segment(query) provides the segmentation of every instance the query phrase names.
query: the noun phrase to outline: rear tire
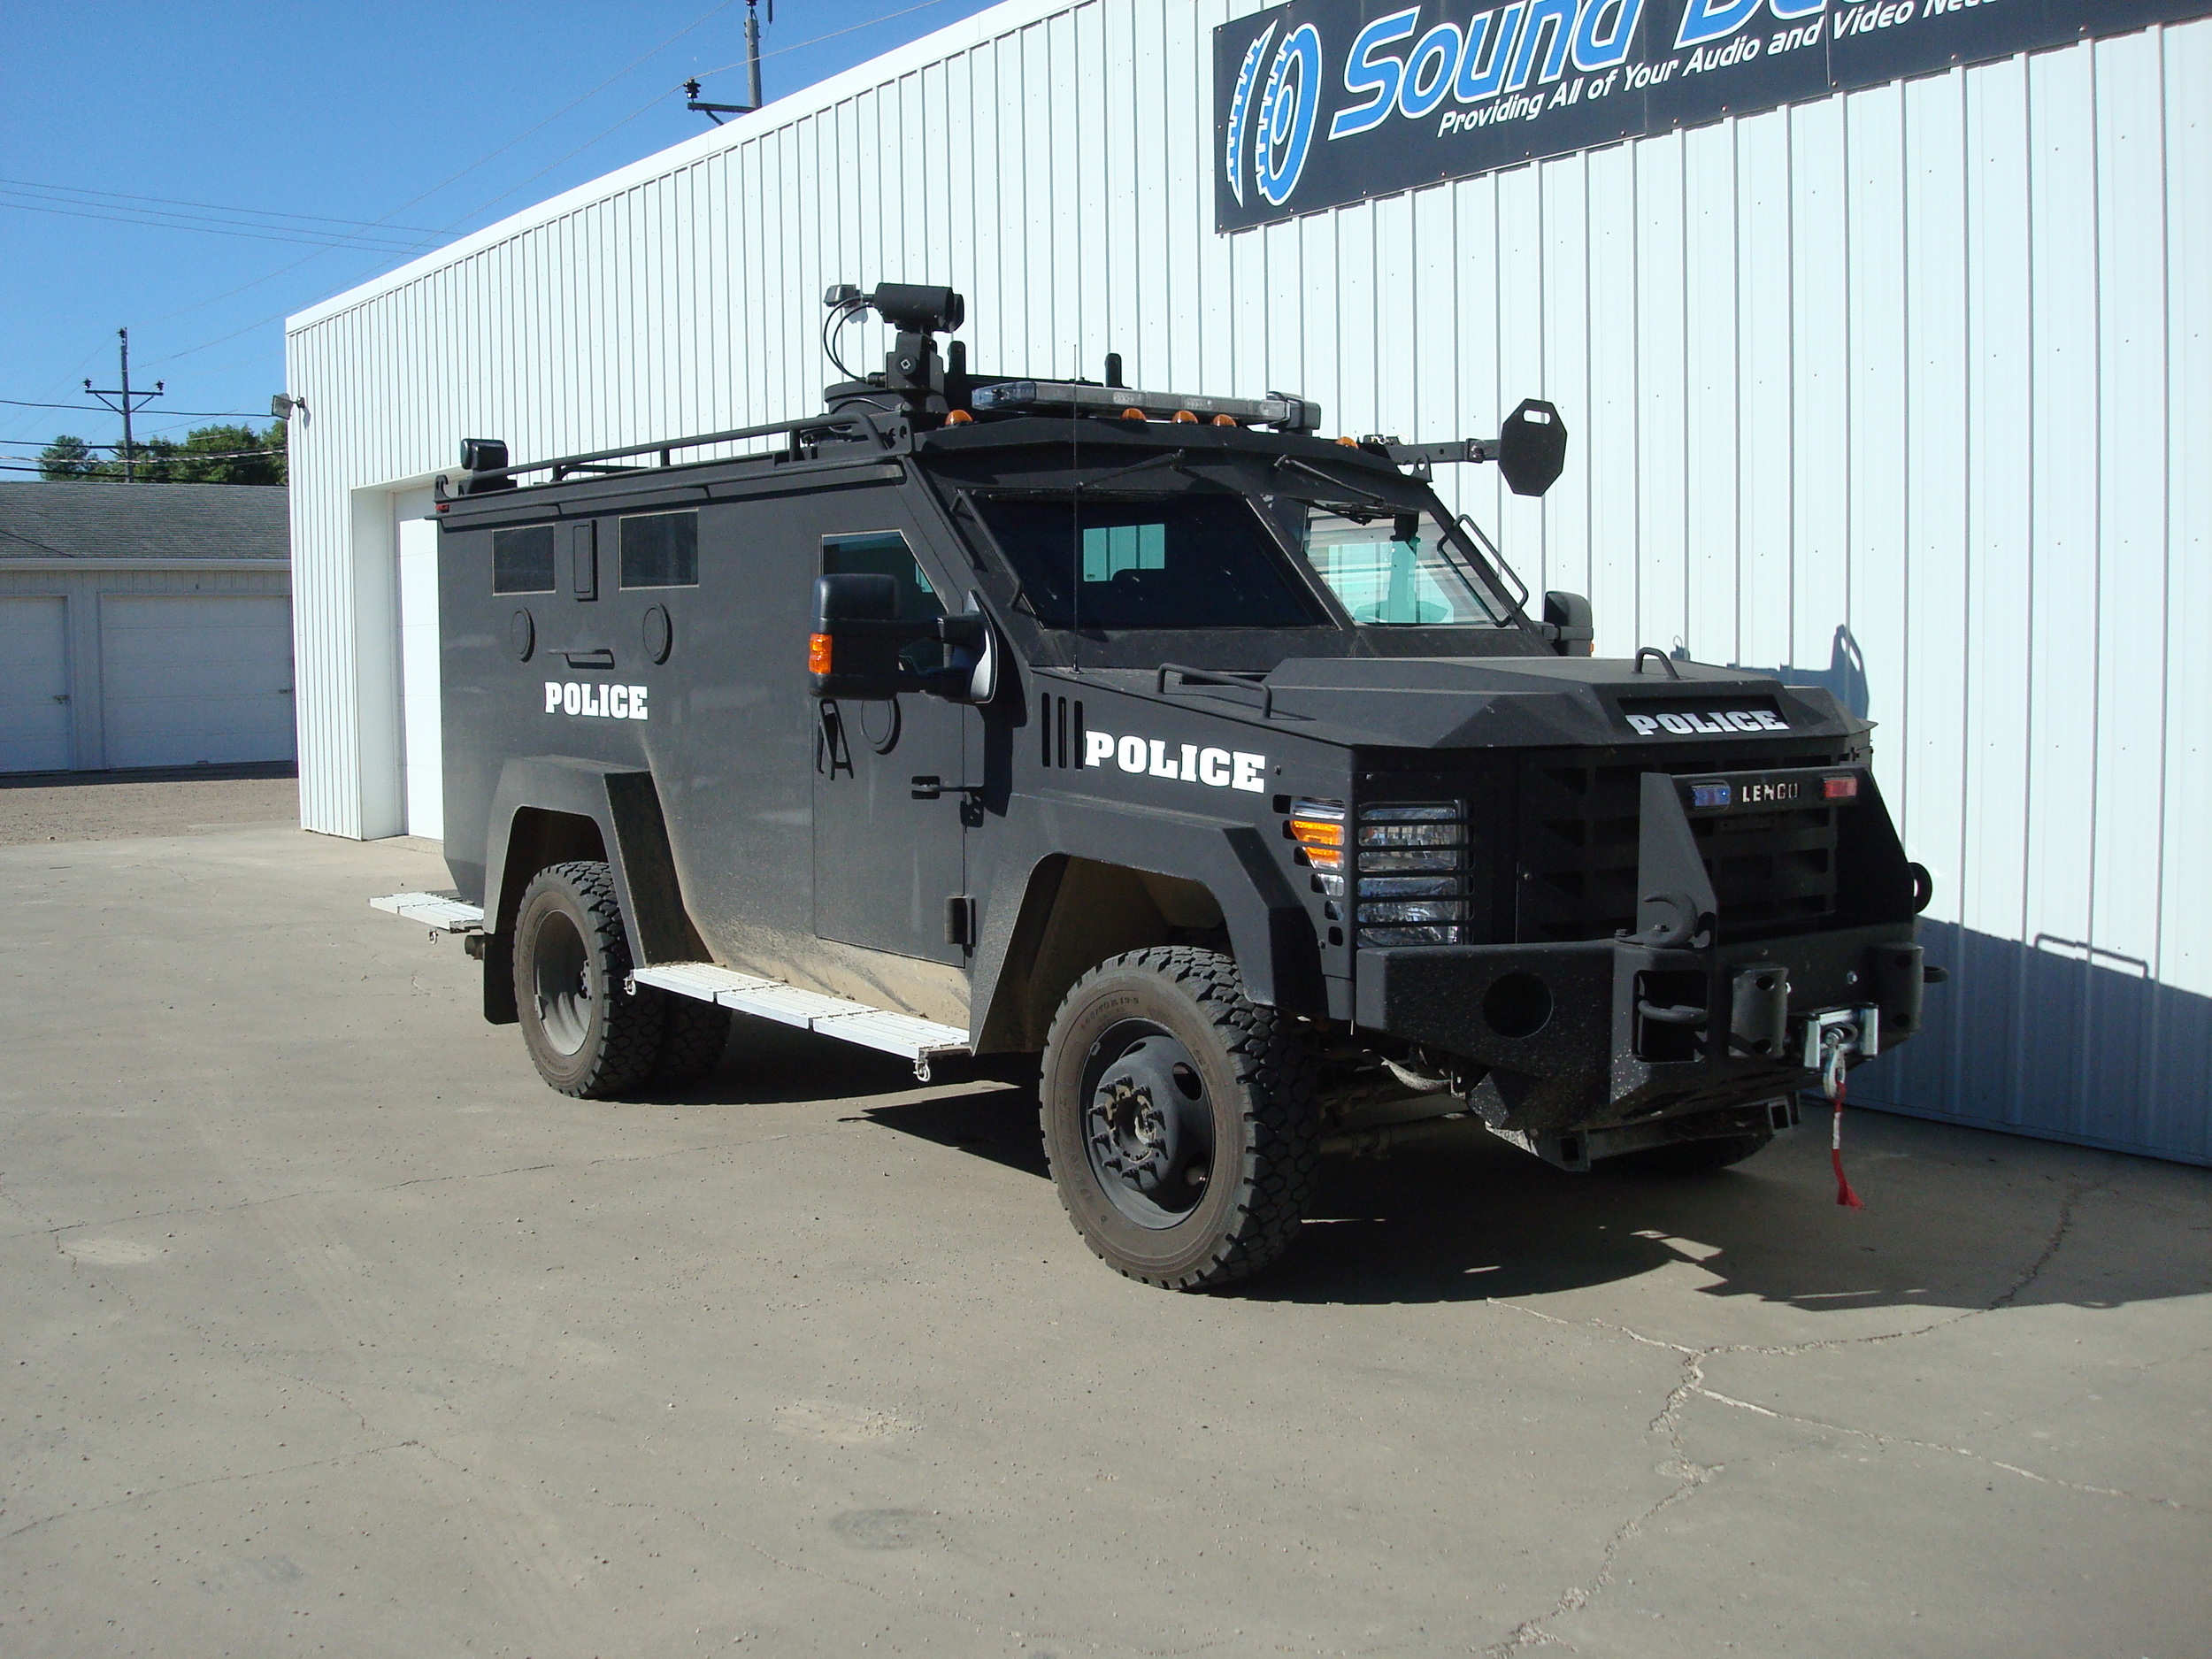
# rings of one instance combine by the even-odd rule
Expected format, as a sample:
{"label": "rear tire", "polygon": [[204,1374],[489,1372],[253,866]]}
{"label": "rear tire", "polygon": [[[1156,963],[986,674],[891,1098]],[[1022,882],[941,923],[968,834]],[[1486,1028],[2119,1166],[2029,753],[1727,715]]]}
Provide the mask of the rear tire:
{"label": "rear tire", "polygon": [[1043,1133],[1052,1172],[1068,1215],[1094,1253],[1122,1274],[1161,1287],[1203,1290],[1264,1269],[1290,1246],[1310,1201],[1318,1161],[1318,1115],[1311,1048],[1294,1019],[1247,998],[1234,961],[1221,953],[1188,947],[1157,947],[1111,958],[1080,978],[1063,1002],[1047,1041],[1040,1087]]}
{"label": "rear tire", "polygon": [[653,1071],[665,1026],[661,1001],[627,989],[633,958],[611,867],[603,862],[576,860],[541,870],[524,892],[514,926],[514,974],[518,1013],[526,1048],[542,1079],[558,1092],[581,1098],[612,1099],[642,1084]]}
{"label": "rear tire", "polygon": [[732,1025],[732,1010],[719,1005],[663,991],[646,990],[640,993],[641,998],[649,995],[664,1003],[664,1029],[649,1081],[655,1088],[681,1088],[703,1080],[719,1068]]}

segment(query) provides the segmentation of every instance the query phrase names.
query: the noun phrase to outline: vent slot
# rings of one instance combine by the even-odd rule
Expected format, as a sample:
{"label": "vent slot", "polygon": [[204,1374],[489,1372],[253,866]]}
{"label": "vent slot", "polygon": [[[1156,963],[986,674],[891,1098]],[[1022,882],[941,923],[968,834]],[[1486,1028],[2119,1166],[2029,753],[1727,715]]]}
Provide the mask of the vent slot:
{"label": "vent slot", "polygon": [[1040,700],[1038,716],[1041,765],[1048,769],[1080,768],[1084,745],[1083,703],[1047,692]]}

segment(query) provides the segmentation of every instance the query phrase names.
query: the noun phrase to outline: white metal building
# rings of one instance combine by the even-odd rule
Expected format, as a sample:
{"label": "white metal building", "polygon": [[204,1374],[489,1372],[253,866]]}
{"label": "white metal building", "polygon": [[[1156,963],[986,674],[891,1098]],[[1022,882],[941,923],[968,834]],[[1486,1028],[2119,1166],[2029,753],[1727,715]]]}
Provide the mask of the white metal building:
{"label": "white metal building", "polygon": [[286,491],[280,487],[69,482],[0,484],[0,773],[290,760],[296,746]]}
{"label": "white metal building", "polygon": [[830,281],[949,281],[969,296],[969,349],[979,370],[1090,375],[1112,349],[1138,384],[1224,394],[1291,388],[1322,400],[1335,430],[1429,439],[1485,434],[1525,394],[1555,399],[1575,435],[1568,477],[1540,503],[1502,495],[1486,469],[1440,480],[1488,525],[1532,586],[1587,591],[1603,654],[1653,644],[1830,686],[1879,722],[1880,774],[1910,852],[1937,874],[1928,943],[1954,969],[1931,1033],[1854,1085],[1870,1104],[2212,1162],[2212,21],[2181,22],[1833,94],[1218,234],[1215,26],[1260,10],[1245,0],[1015,0],[543,204],[291,319],[288,387],[310,406],[292,434],[303,811],[309,828],[360,837],[439,833],[434,588],[426,488],[466,436],[502,436],[523,459],[789,418],[818,407],[820,294]]}

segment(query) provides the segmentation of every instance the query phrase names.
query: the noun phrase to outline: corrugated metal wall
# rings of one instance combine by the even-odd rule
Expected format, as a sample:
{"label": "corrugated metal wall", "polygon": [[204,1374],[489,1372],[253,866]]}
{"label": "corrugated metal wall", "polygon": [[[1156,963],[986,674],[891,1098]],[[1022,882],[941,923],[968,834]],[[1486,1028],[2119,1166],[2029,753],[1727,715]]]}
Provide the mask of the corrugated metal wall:
{"label": "corrugated metal wall", "polygon": [[294,321],[290,383],[313,410],[294,448],[304,808],[310,827],[357,836],[398,827],[396,642],[386,485],[450,463],[462,435],[495,434],[537,456],[772,419],[818,407],[819,293],[830,280],[949,280],[970,296],[970,345],[979,368],[1093,374],[1113,349],[1139,382],[1216,392],[1292,388],[1325,400],[1336,429],[1431,438],[1482,433],[1525,393],[1556,400],[1577,440],[1570,473],[1542,504],[1502,496],[1488,475],[1447,479],[1535,585],[1589,591],[1607,653],[1653,643],[1830,686],[1881,722],[1881,779],[1911,850],[1937,873],[1930,944],[1957,972],[1932,1033],[1864,1077],[1860,1093],[1912,1110],[2212,1161],[2212,780],[2203,735],[2212,701],[2211,508],[2212,370],[2212,24],[2196,23],[1966,70],[1428,189],[1225,239],[1211,233],[1211,27],[1256,6],[1240,0],[1020,0],[557,201]]}

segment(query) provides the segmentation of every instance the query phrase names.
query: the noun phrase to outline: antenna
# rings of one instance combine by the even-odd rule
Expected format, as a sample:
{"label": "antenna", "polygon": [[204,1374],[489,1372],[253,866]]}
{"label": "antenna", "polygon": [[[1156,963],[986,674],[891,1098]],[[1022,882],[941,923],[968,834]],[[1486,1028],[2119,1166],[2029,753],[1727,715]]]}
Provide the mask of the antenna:
{"label": "antenna", "polygon": [[[707,114],[717,126],[723,125],[725,115],[741,115],[757,111],[764,104],[761,72],[761,29],[763,22],[758,0],[747,0],[748,8],[745,26],[749,103],[742,104],[715,104],[700,101],[701,82],[695,76],[683,83],[688,111]],[[774,20],[773,0],[768,0],[765,21],[772,26]]]}

